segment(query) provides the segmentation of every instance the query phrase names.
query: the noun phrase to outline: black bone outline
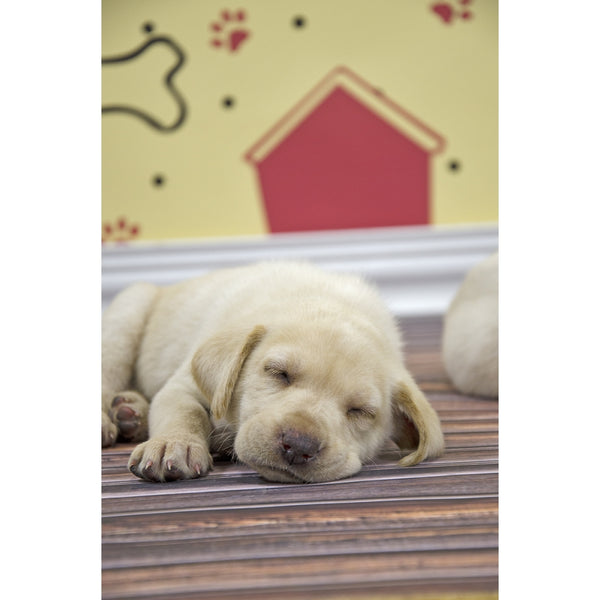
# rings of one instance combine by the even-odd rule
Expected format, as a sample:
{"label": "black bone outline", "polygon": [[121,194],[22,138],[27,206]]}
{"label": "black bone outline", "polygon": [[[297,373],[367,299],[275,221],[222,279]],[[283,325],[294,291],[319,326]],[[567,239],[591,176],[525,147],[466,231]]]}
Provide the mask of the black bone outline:
{"label": "black bone outline", "polygon": [[123,62],[134,59],[142,53],[150,46],[157,43],[165,43],[173,50],[178,58],[177,62],[172,69],[168,71],[164,79],[165,85],[175,100],[180,112],[178,119],[171,125],[165,125],[161,123],[148,114],[134,107],[126,105],[114,105],[102,106],[102,113],[123,112],[138,117],[154,128],[164,132],[170,132],[176,130],[185,120],[187,113],[187,107],[184,98],[175,87],[172,81],[173,77],[185,62],[185,55],[182,50],[171,38],[164,36],[160,36],[151,39],[143,44],[135,50],[127,54],[106,58],[102,58],[102,65],[108,65]]}

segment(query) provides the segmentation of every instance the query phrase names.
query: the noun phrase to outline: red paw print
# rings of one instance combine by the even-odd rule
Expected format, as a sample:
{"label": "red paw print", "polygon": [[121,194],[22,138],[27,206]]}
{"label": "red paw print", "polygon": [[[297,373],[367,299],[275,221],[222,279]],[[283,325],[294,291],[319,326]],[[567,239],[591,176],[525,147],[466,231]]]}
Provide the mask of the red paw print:
{"label": "red paw print", "polygon": [[137,237],[140,229],[138,225],[128,224],[126,218],[121,218],[115,224],[108,223],[104,223],[102,229],[102,243],[109,242],[123,243],[131,240]]}
{"label": "red paw print", "polygon": [[455,18],[459,18],[463,20],[468,20],[473,18],[473,13],[466,8],[474,1],[472,0],[457,0],[454,7],[448,2],[439,2],[431,6],[431,10],[441,18],[444,23],[451,24]]}
{"label": "red paw print", "polygon": [[251,32],[244,28],[238,26],[246,21],[246,13],[242,10],[233,11],[227,10],[222,10],[219,22],[213,22],[210,26],[211,30],[216,34],[210,43],[217,48],[225,48],[232,52],[236,52],[240,47],[244,41],[248,39]]}

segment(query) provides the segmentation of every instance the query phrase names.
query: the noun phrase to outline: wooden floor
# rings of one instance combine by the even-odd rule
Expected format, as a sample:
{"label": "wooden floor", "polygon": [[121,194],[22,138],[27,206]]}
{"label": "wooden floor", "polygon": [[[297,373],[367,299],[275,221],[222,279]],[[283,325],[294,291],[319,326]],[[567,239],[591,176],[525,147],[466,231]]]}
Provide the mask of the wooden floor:
{"label": "wooden floor", "polygon": [[441,318],[413,318],[403,322],[408,366],[441,417],[448,450],[442,458],[410,468],[398,468],[392,447],[354,477],[332,483],[301,485],[268,483],[244,466],[221,461],[206,479],[164,484],[147,483],[135,478],[125,467],[132,446],[120,445],[102,452],[103,508],[103,598],[108,599],[282,598],[288,600],[304,598],[497,598],[498,546],[498,401],[462,396],[453,391],[443,371],[439,353]]}

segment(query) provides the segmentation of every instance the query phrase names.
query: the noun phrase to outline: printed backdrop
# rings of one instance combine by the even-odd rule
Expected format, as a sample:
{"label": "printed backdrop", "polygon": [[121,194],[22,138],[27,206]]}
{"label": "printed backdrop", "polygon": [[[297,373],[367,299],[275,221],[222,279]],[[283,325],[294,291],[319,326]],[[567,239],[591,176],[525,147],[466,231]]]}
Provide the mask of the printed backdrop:
{"label": "printed backdrop", "polygon": [[236,0],[236,5],[214,0],[103,0],[102,103],[103,242],[265,234],[271,232],[405,225],[492,222],[498,219],[497,0]]}

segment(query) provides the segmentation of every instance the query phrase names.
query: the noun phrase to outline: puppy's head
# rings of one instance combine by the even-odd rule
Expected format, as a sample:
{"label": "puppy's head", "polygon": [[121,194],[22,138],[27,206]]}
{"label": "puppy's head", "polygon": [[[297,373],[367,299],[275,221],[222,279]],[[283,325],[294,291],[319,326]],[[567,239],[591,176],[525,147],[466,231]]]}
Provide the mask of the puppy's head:
{"label": "puppy's head", "polygon": [[240,460],[256,469],[266,479],[285,482],[319,482],[339,479],[357,473],[363,464],[374,457],[388,438],[392,438],[400,448],[412,451],[399,462],[406,467],[443,452],[443,438],[437,415],[403,366],[400,351],[373,330],[342,326],[305,324],[283,326],[271,331],[260,325],[246,332],[225,332],[202,346],[195,355],[192,366],[195,379],[204,395],[210,400],[213,417],[226,419],[235,432],[234,450]]}

